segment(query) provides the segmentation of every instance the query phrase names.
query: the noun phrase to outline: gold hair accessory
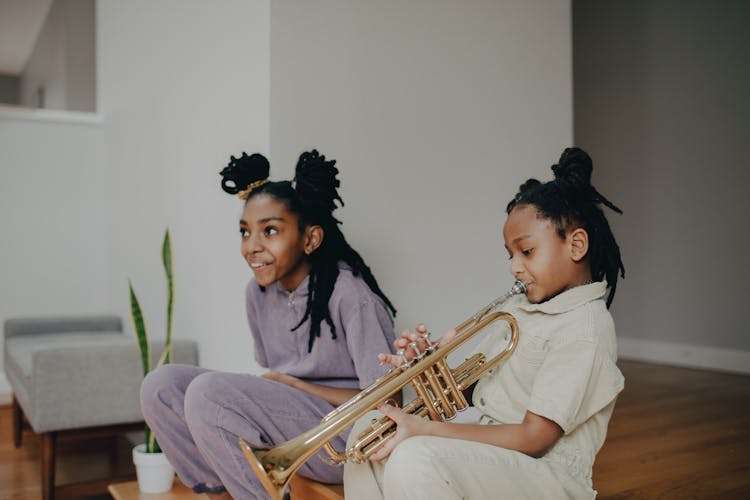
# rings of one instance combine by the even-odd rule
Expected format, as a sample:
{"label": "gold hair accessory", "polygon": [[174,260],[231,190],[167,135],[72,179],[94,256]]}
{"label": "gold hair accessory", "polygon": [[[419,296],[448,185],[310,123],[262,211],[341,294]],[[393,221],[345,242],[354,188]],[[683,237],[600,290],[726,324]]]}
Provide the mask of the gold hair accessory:
{"label": "gold hair accessory", "polygon": [[238,192],[238,197],[244,200],[247,200],[251,192],[255,189],[265,184],[270,181],[267,179],[262,179],[249,184],[246,189]]}

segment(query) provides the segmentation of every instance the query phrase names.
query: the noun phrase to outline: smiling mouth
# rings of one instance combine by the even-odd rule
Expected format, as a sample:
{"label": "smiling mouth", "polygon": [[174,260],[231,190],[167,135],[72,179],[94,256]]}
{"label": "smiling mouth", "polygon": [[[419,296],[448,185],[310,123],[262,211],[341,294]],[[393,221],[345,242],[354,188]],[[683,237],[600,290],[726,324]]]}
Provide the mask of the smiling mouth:
{"label": "smiling mouth", "polygon": [[249,263],[250,267],[254,270],[257,270],[263,268],[267,266],[267,264],[261,263]]}

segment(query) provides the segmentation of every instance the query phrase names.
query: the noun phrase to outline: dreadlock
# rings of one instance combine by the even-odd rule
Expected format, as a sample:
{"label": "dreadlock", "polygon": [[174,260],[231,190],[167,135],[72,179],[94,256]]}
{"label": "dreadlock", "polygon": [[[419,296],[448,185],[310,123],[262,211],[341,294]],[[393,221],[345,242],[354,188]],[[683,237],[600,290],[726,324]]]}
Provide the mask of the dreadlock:
{"label": "dreadlock", "polygon": [[624,278],[624,266],[621,259],[620,250],[606,218],[599,205],[604,205],[618,213],[623,212],[594,188],[591,183],[592,161],[588,154],[579,148],[566,148],[557,163],[551,167],[555,176],[554,180],[544,183],[532,178],[521,185],[514,199],[509,202],[506,209],[508,214],[518,205],[533,205],[541,218],[549,219],[555,224],[558,235],[564,238],[569,230],[580,227],[588,233],[590,243],[589,248],[589,258],[593,281],[600,281],[605,278],[610,288],[606,304],[608,308],[613,300],[617,286],[618,274]]}
{"label": "dreadlock", "polygon": [[231,194],[236,194],[253,184],[257,186],[248,193],[247,201],[260,194],[267,194],[282,202],[289,211],[298,215],[300,232],[310,225],[318,225],[323,229],[324,237],[320,246],[309,256],[311,267],[309,276],[308,293],[305,312],[301,320],[291,331],[296,331],[310,318],[308,350],[310,352],[316,337],[320,337],[320,325],[323,320],[329,325],[333,338],[337,339],[328,304],[339,274],[339,261],[344,262],[350,267],[354,276],[361,276],[370,289],[383,300],[390,312],[395,316],[396,309],[380,288],[373,274],[358,252],[349,245],[339,227],[341,222],[333,216],[333,211],[344,203],[337,190],[341,182],[336,178],[338,170],[335,166],[336,160],[328,160],[316,150],[301,153],[296,166],[294,181],[270,181],[260,184],[269,177],[269,163],[265,157],[257,153],[249,156],[244,152],[239,159],[232,156],[229,165],[222,170],[222,189]]}

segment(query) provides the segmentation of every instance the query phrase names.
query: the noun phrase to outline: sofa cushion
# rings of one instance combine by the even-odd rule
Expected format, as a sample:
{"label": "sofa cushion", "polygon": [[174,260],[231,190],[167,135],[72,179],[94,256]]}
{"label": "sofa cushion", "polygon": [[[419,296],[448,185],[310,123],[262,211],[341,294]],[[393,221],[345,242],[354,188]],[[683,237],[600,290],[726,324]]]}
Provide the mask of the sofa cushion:
{"label": "sofa cushion", "polygon": [[[140,355],[135,338],[120,332],[97,332],[73,331],[69,332],[26,333],[5,338],[5,369],[14,392],[34,431],[38,433],[53,431],[139,422],[143,420],[140,408],[139,391],[143,373]],[[198,364],[196,342],[188,340],[173,341],[173,361],[189,364]],[[163,350],[163,344],[151,343],[152,367],[156,363]]]}

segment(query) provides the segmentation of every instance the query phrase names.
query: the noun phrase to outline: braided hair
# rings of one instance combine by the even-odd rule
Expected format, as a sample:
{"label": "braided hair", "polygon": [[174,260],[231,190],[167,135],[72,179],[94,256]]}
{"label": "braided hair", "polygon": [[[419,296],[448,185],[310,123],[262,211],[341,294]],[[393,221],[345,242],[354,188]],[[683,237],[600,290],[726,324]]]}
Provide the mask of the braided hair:
{"label": "braided hair", "polygon": [[610,289],[606,304],[608,308],[613,300],[617,286],[618,274],[624,278],[624,269],[618,245],[600,205],[604,205],[618,213],[623,212],[595,189],[591,183],[592,161],[588,154],[582,148],[566,148],[557,163],[551,167],[555,177],[554,180],[544,183],[532,178],[521,185],[514,199],[509,202],[506,209],[508,214],[518,205],[534,205],[540,217],[553,221],[559,236],[565,238],[568,230],[581,226],[589,235],[589,257],[592,279],[597,282],[606,279]]}
{"label": "braided hair", "polygon": [[333,211],[344,203],[337,190],[341,182],[336,178],[338,170],[335,166],[336,160],[328,160],[316,150],[301,153],[298,160],[293,181],[267,181],[269,174],[269,162],[263,155],[256,153],[249,156],[244,152],[239,159],[232,156],[228,165],[219,173],[223,177],[221,187],[229,194],[243,193],[247,186],[253,186],[246,192],[248,201],[257,195],[266,194],[283,203],[288,210],[298,216],[300,232],[310,225],[318,225],[324,230],[324,237],[320,246],[309,256],[311,267],[309,276],[308,293],[305,312],[301,320],[291,331],[297,330],[310,318],[308,353],[312,350],[315,338],[320,336],[320,325],[323,320],[330,326],[332,338],[336,339],[336,333],[328,305],[339,273],[339,261],[346,263],[351,268],[353,276],[361,276],[370,289],[383,300],[392,315],[396,315],[396,309],[380,288],[373,274],[357,251],[349,245],[339,227],[340,221],[333,216]]}

